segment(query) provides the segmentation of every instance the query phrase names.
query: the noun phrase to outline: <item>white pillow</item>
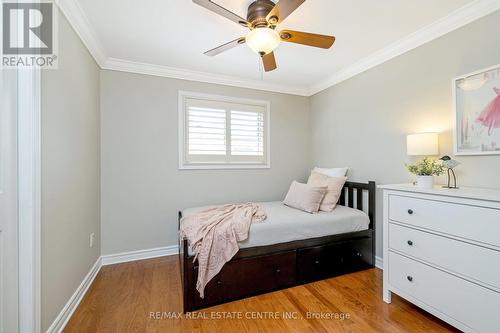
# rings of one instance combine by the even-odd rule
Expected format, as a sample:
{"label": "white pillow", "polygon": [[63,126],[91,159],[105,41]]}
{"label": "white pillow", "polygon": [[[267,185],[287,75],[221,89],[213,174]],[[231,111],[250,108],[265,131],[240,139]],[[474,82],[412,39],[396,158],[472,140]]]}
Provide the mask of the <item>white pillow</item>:
{"label": "white pillow", "polygon": [[319,187],[309,185],[293,181],[285,198],[283,202],[285,205],[305,211],[309,213],[314,213],[318,212],[321,203],[326,193],[328,188],[327,186]]}
{"label": "white pillow", "polygon": [[316,167],[312,170],[315,172],[320,173],[326,175],[330,177],[342,177],[346,176],[349,169],[348,167],[336,168],[320,168]]}

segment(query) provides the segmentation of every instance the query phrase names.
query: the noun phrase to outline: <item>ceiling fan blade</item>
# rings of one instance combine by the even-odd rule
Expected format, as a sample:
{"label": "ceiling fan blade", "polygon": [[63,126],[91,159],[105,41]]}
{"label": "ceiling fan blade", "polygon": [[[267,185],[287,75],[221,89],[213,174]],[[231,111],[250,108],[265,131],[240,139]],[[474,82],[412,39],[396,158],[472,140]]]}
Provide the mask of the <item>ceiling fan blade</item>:
{"label": "ceiling fan blade", "polygon": [[331,47],[335,41],[335,37],[331,36],[316,34],[297,31],[289,30],[283,30],[279,33],[282,41],[296,43],[316,47],[327,49]]}
{"label": "ceiling fan blade", "polygon": [[306,0],[280,0],[273,8],[266,17],[267,21],[273,25],[280,23],[301,5]]}
{"label": "ceiling fan blade", "polygon": [[206,55],[210,56],[214,56],[228,50],[241,44],[245,43],[245,37],[241,37],[239,38],[224,44],[212,49],[205,52],[203,53]]}
{"label": "ceiling fan blade", "polygon": [[193,0],[194,3],[199,5],[217,14],[227,18],[232,21],[237,23],[245,27],[249,27],[249,23],[243,18],[210,0]]}
{"label": "ceiling fan blade", "polygon": [[262,58],[264,69],[267,72],[271,71],[277,68],[275,57],[273,52],[270,53],[263,56],[262,57]]}

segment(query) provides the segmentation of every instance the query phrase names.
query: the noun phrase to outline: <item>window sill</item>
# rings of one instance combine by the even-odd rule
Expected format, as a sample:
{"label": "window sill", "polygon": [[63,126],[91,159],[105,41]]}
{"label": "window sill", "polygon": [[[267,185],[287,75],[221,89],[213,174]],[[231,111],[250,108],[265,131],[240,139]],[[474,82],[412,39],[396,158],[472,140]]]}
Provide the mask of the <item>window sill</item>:
{"label": "window sill", "polygon": [[178,170],[215,170],[236,169],[270,169],[270,164],[214,164],[194,164],[192,165],[183,165],[179,166]]}

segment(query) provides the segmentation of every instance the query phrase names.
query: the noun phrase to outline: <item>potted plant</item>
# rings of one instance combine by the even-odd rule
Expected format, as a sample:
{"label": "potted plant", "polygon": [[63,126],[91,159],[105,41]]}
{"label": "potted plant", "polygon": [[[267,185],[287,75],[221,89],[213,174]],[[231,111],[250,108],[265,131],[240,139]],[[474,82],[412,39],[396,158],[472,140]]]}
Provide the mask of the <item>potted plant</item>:
{"label": "potted plant", "polygon": [[433,177],[434,175],[438,176],[444,173],[445,169],[445,166],[435,160],[434,160],[427,157],[422,160],[414,164],[406,165],[407,170],[417,176],[417,180],[416,185],[421,188],[433,188]]}

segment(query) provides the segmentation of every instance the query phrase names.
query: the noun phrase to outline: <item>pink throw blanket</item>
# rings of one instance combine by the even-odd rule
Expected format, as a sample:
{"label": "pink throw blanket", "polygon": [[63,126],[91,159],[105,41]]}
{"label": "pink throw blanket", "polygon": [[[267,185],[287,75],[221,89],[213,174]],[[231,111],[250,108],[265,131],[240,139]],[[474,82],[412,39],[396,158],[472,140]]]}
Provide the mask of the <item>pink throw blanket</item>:
{"label": "pink throw blanket", "polygon": [[198,261],[199,268],[196,288],[199,292],[202,299],[204,296],[204,289],[206,285],[213,277],[219,273],[225,263],[229,261],[239,250],[238,242],[247,239],[251,223],[264,221],[267,217],[261,206],[254,203],[248,203],[244,204],[230,204],[211,208],[183,217],[180,224],[180,236],[187,238],[195,257]]}

